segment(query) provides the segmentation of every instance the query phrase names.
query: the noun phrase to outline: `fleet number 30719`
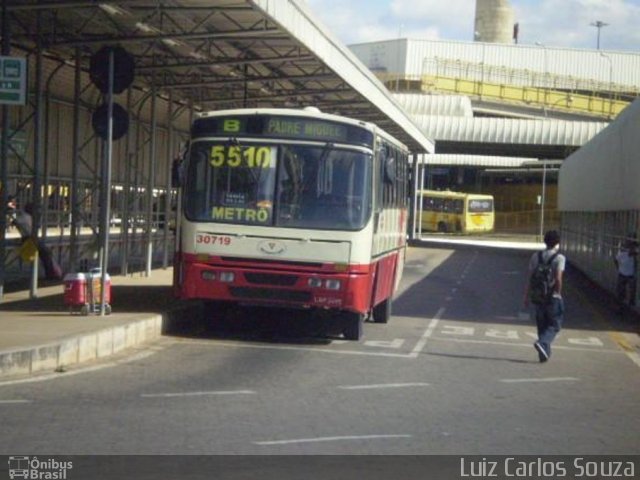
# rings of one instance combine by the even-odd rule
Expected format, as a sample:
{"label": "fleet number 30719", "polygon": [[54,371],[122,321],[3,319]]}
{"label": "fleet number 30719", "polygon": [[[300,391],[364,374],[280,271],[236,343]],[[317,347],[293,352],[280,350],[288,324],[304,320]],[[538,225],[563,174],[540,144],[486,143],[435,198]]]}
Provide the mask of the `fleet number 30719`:
{"label": "fleet number 30719", "polygon": [[226,246],[231,245],[232,241],[231,237],[227,236],[222,236],[207,234],[196,234],[196,243],[199,244],[222,245]]}

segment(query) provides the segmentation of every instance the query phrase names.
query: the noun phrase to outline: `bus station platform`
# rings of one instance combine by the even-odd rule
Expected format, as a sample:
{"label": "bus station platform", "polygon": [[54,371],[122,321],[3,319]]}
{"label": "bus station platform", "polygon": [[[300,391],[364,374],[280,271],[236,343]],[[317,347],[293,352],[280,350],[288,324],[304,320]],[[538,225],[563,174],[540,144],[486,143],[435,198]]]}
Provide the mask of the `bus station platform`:
{"label": "bus station platform", "polygon": [[171,288],[173,269],[155,269],[149,277],[138,274],[131,276],[111,276],[112,314],[102,316],[98,313],[82,314],[76,311],[72,313],[64,301],[64,283],[59,281],[51,282],[42,281],[36,298],[31,298],[28,285],[7,285],[4,297],[0,302],[0,379],[18,377],[43,372],[64,371],[67,367],[104,358],[129,348],[158,339],[173,321],[183,317],[188,306],[174,299]]}

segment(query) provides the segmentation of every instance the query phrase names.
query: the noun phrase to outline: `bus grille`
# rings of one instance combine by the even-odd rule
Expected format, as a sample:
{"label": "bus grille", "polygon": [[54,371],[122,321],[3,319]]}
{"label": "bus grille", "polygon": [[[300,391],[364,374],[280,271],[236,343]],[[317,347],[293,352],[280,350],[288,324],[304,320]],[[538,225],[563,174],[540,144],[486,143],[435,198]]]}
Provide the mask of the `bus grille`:
{"label": "bus grille", "polygon": [[244,287],[230,287],[230,292],[234,297],[238,298],[258,300],[286,301],[293,302],[300,302],[307,303],[311,301],[311,292],[305,291],[288,290],[280,289],[271,289]]}
{"label": "bus grille", "polygon": [[281,286],[292,286],[296,284],[298,277],[294,275],[282,275],[278,274],[262,273],[248,272],[244,274],[247,281],[252,284],[272,285]]}

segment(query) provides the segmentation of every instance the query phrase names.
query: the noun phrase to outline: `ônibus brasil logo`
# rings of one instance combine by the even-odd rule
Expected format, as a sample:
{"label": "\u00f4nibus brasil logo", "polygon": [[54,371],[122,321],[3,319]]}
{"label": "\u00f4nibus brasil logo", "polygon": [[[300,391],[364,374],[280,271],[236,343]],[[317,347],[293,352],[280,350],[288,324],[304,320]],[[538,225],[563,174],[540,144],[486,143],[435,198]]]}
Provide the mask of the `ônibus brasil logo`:
{"label": "\u00f4nibus brasil logo", "polygon": [[67,471],[73,468],[72,462],[68,461],[60,461],[51,458],[41,459],[37,457],[21,456],[10,456],[8,460],[9,479],[47,480],[67,480]]}

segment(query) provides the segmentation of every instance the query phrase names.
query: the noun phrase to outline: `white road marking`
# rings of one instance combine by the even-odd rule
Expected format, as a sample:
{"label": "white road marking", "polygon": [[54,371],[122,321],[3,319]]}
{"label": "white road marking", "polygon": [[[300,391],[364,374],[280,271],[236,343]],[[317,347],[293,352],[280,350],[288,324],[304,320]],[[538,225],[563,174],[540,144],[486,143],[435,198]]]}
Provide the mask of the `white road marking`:
{"label": "white road marking", "polygon": [[634,352],[625,352],[626,355],[639,367],[640,367],[640,356],[638,353]]}
{"label": "white road marking", "polygon": [[443,325],[443,329],[439,333],[449,335],[460,335],[473,336],[475,333],[475,329],[472,327],[468,327],[453,325]]}
{"label": "white road marking", "polygon": [[31,403],[31,401],[29,400],[25,400],[17,399],[15,400],[0,400],[0,405],[13,404],[24,404]]}
{"label": "white road marking", "polygon": [[426,330],[422,336],[408,356],[408,357],[413,358],[417,358],[417,357],[425,346],[429,338],[433,333],[438,324],[440,319],[445,312],[445,308],[441,307],[437,312],[430,322]]}
{"label": "white road marking", "polygon": [[485,336],[488,337],[493,338],[506,339],[519,340],[519,336],[517,330],[508,330],[494,329],[490,328],[485,331]]}
{"label": "white road marking", "polygon": [[548,378],[532,378],[510,379],[500,379],[500,382],[507,383],[524,383],[545,382],[550,382],[573,381],[579,381],[579,379],[574,377],[550,377]]}
{"label": "white road marking", "polygon": [[257,393],[257,392],[250,390],[237,390],[233,391],[205,391],[187,392],[167,393],[145,394],[139,395],[144,398],[164,398],[187,397],[205,396],[240,395],[253,395]]}
{"label": "white road marking", "polygon": [[395,339],[391,341],[365,341],[364,344],[365,346],[372,347],[389,348],[398,349],[402,347],[405,342],[405,339]]}
{"label": "white road marking", "polygon": [[413,383],[403,383],[381,384],[359,385],[348,385],[338,386],[337,389],[352,390],[378,389],[398,388],[415,387],[429,386],[428,383],[415,382]]}
{"label": "white road marking", "polygon": [[413,435],[399,434],[401,435],[372,435],[350,436],[342,436],[324,437],[308,438],[284,440],[266,441],[252,442],[256,445],[261,445],[265,446],[274,445],[281,445],[301,443],[329,442],[334,441],[353,441],[379,439],[410,438]]}
{"label": "white road marking", "polygon": [[[521,347],[529,348],[533,350],[532,344],[528,343],[507,342],[491,341],[487,340],[471,339],[435,337],[431,337],[432,340],[446,342],[469,343],[506,346]],[[589,352],[608,353],[614,353],[618,354],[625,353],[619,350],[600,348],[587,348],[573,347],[553,344],[553,350],[587,351]]]}
{"label": "white road marking", "polygon": [[599,339],[595,337],[590,337],[586,338],[567,338],[568,343],[576,345],[589,346],[604,346],[603,342]]}

